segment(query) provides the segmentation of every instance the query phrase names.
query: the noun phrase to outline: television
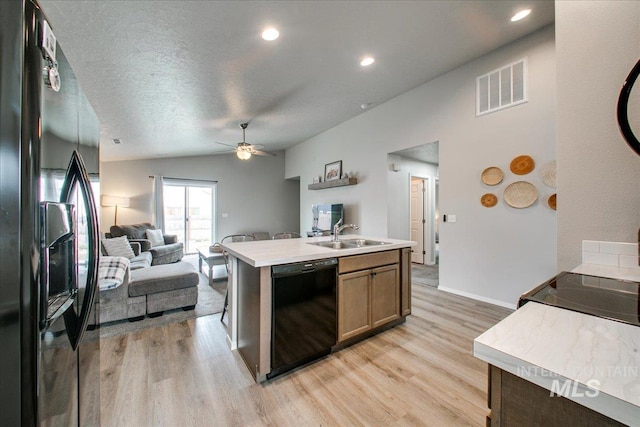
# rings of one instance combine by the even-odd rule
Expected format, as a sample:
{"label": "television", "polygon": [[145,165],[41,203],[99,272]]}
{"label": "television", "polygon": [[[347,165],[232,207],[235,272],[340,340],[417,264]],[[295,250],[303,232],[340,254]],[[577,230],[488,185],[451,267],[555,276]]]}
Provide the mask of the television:
{"label": "television", "polygon": [[343,204],[316,204],[312,206],[313,219],[312,224],[312,231],[315,233],[321,233],[326,234],[326,232],[333,233],[333,226],[341,219],[343,219]]}

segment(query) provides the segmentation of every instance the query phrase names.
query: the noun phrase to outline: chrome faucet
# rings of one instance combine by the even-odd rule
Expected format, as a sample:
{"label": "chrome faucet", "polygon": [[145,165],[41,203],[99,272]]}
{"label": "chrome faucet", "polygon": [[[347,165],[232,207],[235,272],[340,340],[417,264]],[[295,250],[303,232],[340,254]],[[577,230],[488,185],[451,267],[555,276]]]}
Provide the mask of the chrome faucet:
{"label": "chrome faucet", "polygon": [[341,232],[346,228],[350,228],[354,230],[358,230],[359,228],[357,225],[353,224],[348,224],[342,225],[343,221],[342,217],[336,223],[333,228],[333,241],[337,242],[338,241],[339,241],[338,237],[340,233]]}

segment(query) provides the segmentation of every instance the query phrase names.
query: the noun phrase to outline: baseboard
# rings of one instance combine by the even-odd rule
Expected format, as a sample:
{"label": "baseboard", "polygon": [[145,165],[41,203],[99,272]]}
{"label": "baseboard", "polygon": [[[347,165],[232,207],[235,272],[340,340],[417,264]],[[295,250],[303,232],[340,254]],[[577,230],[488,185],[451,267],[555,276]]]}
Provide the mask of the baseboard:
{"label": "baseboard", "polygon": [[229,335],[227,333],[226,337],[226,341],[229,348],[233,351],[233,350],[237,350],[237,346],[233,343]]}
{"label": "baseboard", "polygon": [[516,310],[516,304],[512,304],[501,301],[462,291],[456,289],[439,286],[437,289],[443,291],[465,297],[484,302],[506,308]]}

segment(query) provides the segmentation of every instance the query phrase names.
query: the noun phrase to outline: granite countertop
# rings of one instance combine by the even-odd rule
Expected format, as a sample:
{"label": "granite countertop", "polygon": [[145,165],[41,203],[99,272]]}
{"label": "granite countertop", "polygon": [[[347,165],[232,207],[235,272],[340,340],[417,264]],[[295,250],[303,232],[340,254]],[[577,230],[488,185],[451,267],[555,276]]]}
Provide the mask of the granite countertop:
{"label": "granite countertop", "polygon": [[[529,302],[474,340],[474,355],[479,358],[497,367],[534,383],[548,390],[556,390],[568,380],[574,393],[570,393],[568,398],[620,422],[634,426],[640,426],[640,331],[637,326],[533,302]],[[629,269],[623,269],[583,264],[572,271],[579,273],[631,280]]]}
{"label": "granite countertop", "polygon": [[225,243],[221,245],[232,255],[254,267],[262,267],[321,259],[370,253],[414,246],[416,242],[411,241],[356,235],[342,235],[339,240],[358,239],[366,239],[387,242],[387,244],[372,246],[365,246],[358,248],[335,249],[309,244],[313,242],[330,241],[332,237],[328,236],[306,238],[264,240],[244,242]]}

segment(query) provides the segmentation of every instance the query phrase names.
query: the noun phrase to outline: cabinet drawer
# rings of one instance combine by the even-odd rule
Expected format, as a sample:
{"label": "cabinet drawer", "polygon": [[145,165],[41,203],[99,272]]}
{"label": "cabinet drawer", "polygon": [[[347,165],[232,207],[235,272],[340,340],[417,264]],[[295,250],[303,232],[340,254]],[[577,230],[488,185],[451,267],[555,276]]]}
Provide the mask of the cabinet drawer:
{"label": "cabinet drawer", "polygon": [[339,266],[338,270],[339,274],[372,268],[385,265],[394,264],[399,262],[399,250],[392,250],[388,251],[380,252],[339,258]]}

